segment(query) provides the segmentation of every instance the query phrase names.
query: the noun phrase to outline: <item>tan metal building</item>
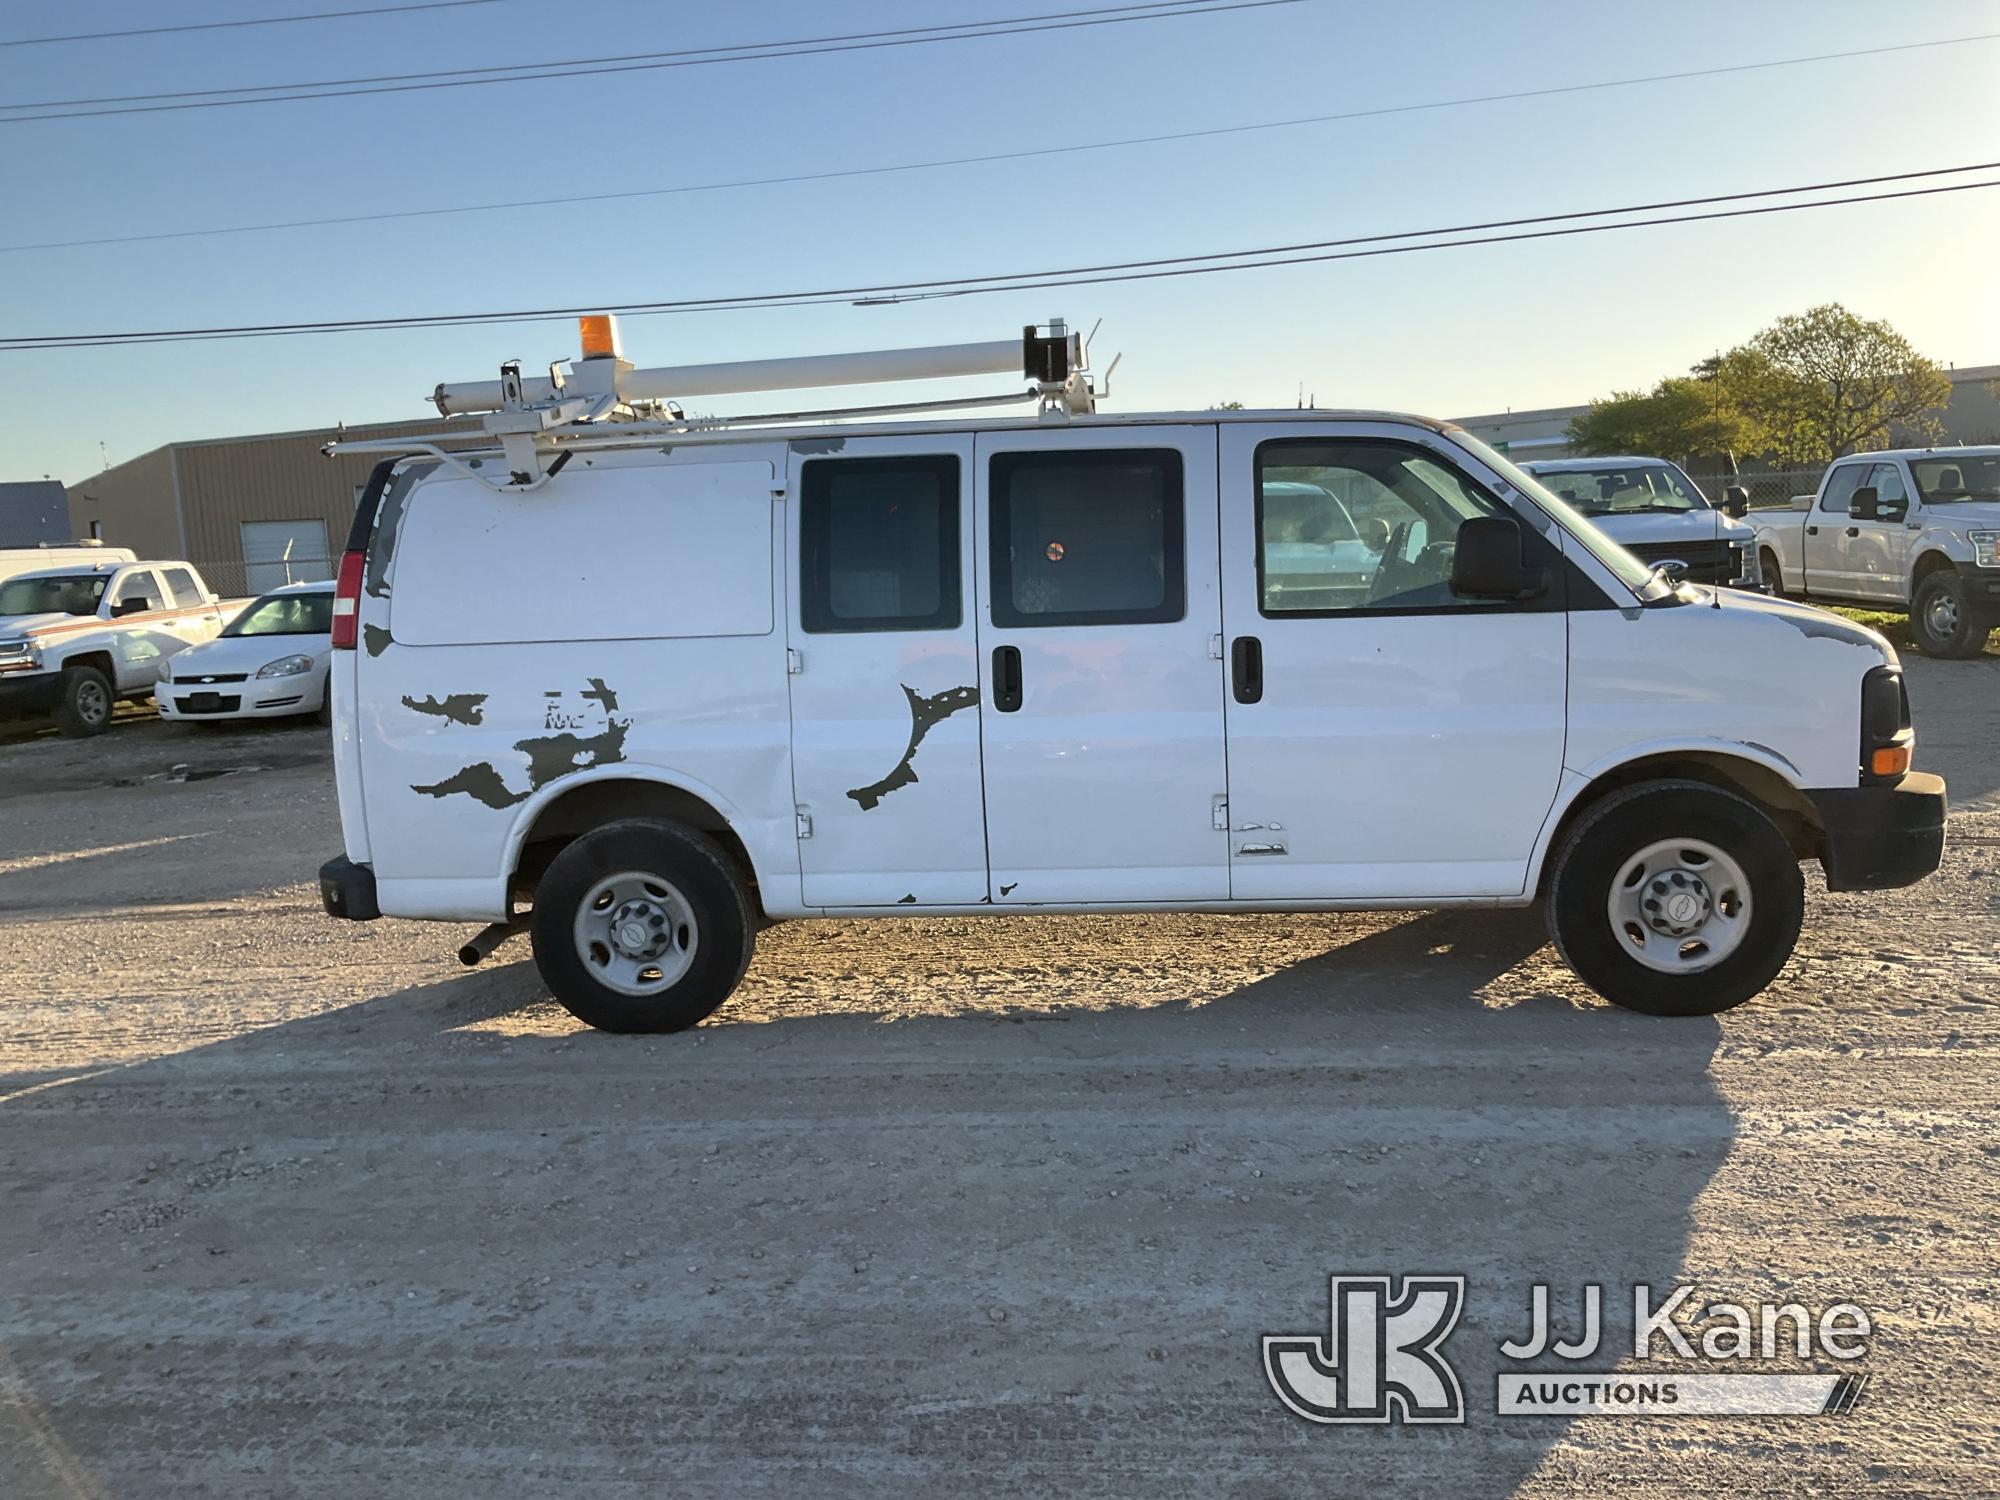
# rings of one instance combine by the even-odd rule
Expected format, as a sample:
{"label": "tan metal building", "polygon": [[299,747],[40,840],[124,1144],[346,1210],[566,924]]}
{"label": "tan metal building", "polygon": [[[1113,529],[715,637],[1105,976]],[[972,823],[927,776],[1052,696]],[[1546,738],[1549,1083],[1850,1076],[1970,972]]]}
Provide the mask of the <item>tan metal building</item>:
{"label": "tan metal building", "polygon": [[451,437],[453,447],[481,441],[478,428],[454,430],[441,419],[173,443],[115,466],[66,489],[74,535],[132,549],[143,558],[177,558],[194,562],[214,589],[226,597],[253,594],[284,583],[331,578],[363,485],[379,455],[323,456],[322,445],[338,437]]}

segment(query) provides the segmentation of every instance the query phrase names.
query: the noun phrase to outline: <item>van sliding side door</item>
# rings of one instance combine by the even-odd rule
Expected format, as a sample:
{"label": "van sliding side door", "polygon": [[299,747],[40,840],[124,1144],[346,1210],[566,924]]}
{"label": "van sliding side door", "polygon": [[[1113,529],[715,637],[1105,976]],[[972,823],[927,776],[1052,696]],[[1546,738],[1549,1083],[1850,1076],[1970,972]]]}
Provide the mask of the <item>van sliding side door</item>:
{"label": "van sliding side door", "polygon": [[1090,424],[1061,429],[1015,429],[977,437],[981,701],[991,898],[995,904],[1217,901],[1228,894],[1217,549],[1214,427]]}
{"label": "van sliding side door", "polygon": [[971,438],[948,435],[795,442],[789,459],[787,560],[789,683],[803,901],[815,907],[975,904],[987,895],[987,869],[979,742],[979,670],[972,573]]}

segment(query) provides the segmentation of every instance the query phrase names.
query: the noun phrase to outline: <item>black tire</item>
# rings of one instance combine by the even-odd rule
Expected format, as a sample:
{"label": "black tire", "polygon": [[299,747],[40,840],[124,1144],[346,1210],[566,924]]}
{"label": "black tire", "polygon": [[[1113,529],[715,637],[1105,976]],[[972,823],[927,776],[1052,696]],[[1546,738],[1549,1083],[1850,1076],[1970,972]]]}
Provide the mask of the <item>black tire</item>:
{"label": "black tire", "polygon": [[1782,596],[1784,592],[1782,570],[1776,555],[1769,549],[1763,549],[1760,553],[1760,568],[1761,582],[1772,596]]}
{"label": "black tire", "polygon": [[1921,651],[1928,656],[1950,659],[1970,658],[1980,655],[1993,628],[1993,619],[1977,612],[1968,598],[1963,579],[1953,568],[1941,567],[1921,578],[1913,593],[1910,617],[1912,636]]}
{"label": "black tire", "polygon": [[[1556,856],[1550,883],[1549,928],[1559,952],[1577,976],[1614,1005],[1652,1015],[1690,1016],[1713,1014],[1739,1005],[1765,989],[1791,957],[1803,918],[1804,886],[1797,856],[1768,816],[1745,798],[1697,781],[1660,781],[1613,793],[1579,817]],[[1704,841],[1739,864],[1748,885],[1748,924],[1736,949],[1708,968],[1676,973],[1653,968],[1635,957],[1635,945],[1614,926],[1608,903],[1625,865],[1652,844],[1679,838]]]}
{"label": "black tire", "polygon": [[101,733],[110,725],[116,701],[110,682],[97,667],[81,665],[68,668],[63,675],[58,701],[51,714],[59,733],[68,738],[85,738]]}
{"label": "black tire", "polygon": [[[538,883],[530,922],[536,964],[555,998],[577,1018],[598,1029],[622,1033],[668,1033],[692,1027],[716,1011],[737,986],[754,952],[756,919],[743,884],[721,849],[709,838],[682,825],[655,819],[629,819],[606,824],[574,840],[557,855]],[[691,937],[686,971],[667,987],[642,995],[627,994],[604,980],[609,963],[594,964],[578,941],[577,926],[585,901],[599,883],[626,872],[641,872],[659,882],[685,905]],[[597,945],[607,962],[611,952]]]}

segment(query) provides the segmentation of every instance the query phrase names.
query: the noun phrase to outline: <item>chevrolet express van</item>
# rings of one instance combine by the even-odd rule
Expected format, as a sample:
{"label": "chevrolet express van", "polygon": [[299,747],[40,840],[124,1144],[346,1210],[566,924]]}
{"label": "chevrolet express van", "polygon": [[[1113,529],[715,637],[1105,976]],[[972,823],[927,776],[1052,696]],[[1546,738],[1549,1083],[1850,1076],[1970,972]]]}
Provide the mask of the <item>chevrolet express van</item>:
{"label": "chevrolet express van", "polygon": [[553,995],[588,1024],[617,1031],[676,1031],[715,1012],[745,972],[761,924],[810,917],[1546,905],[1553,938],[1576,973],[1612,1003],[1655,1014],[1710,1014],[1753,997],[1781,970],[1801,928],[1805,859],[1836,892],[1906,885],[1938,867],[1945,833],[1944,783],[1910,768],[1914,738],[1896,654],[1881,636],[1809,606],[1661,578],[1528,475],[1461,429],[1418,417],[1358,410],[1099,415],[1073,369],[1040,367],[1040,416],[713,428],[658,411],[643,393],[775,388],[777,375],[745,365],[648,372],[598,352],[563,376],[440,389],[439,403],[487,410],[493,447],[384,457],[367,486],[338,578],[331,685],[344,852],[321,870],[328,912],[495,924],[465,949],[468,962],[523,924]]}

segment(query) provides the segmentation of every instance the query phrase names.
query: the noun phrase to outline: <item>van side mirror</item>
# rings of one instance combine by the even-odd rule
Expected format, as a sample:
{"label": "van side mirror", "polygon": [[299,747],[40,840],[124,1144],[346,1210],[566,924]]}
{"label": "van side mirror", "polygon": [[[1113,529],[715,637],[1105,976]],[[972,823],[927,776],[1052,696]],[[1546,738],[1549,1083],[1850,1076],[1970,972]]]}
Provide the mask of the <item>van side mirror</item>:
{"label": "van side mirror", "polygon": [[1457,532],[1451,579],[1452,593],[1461,598],[1512,601],[1540,595],[1550,587],[1549,570],[1525,565],[1522,529],[1517,521],[1504,517],[1476,517],[1463,522]]}
{"label": "van side mirror", "polygon": [[1730,485],[1725,491],[1723,503],[1720,509],[1727,515],[1737,520],[1746,517],[1749,507],[1749,491],[1743,485]]}
{"label": "van side mirror", "polygon": [[1878,491],[1876,487],[1869,485],[1863,485],[1854,490],[1850,498],[1849,513],[1854,520],[1879,520]]}

